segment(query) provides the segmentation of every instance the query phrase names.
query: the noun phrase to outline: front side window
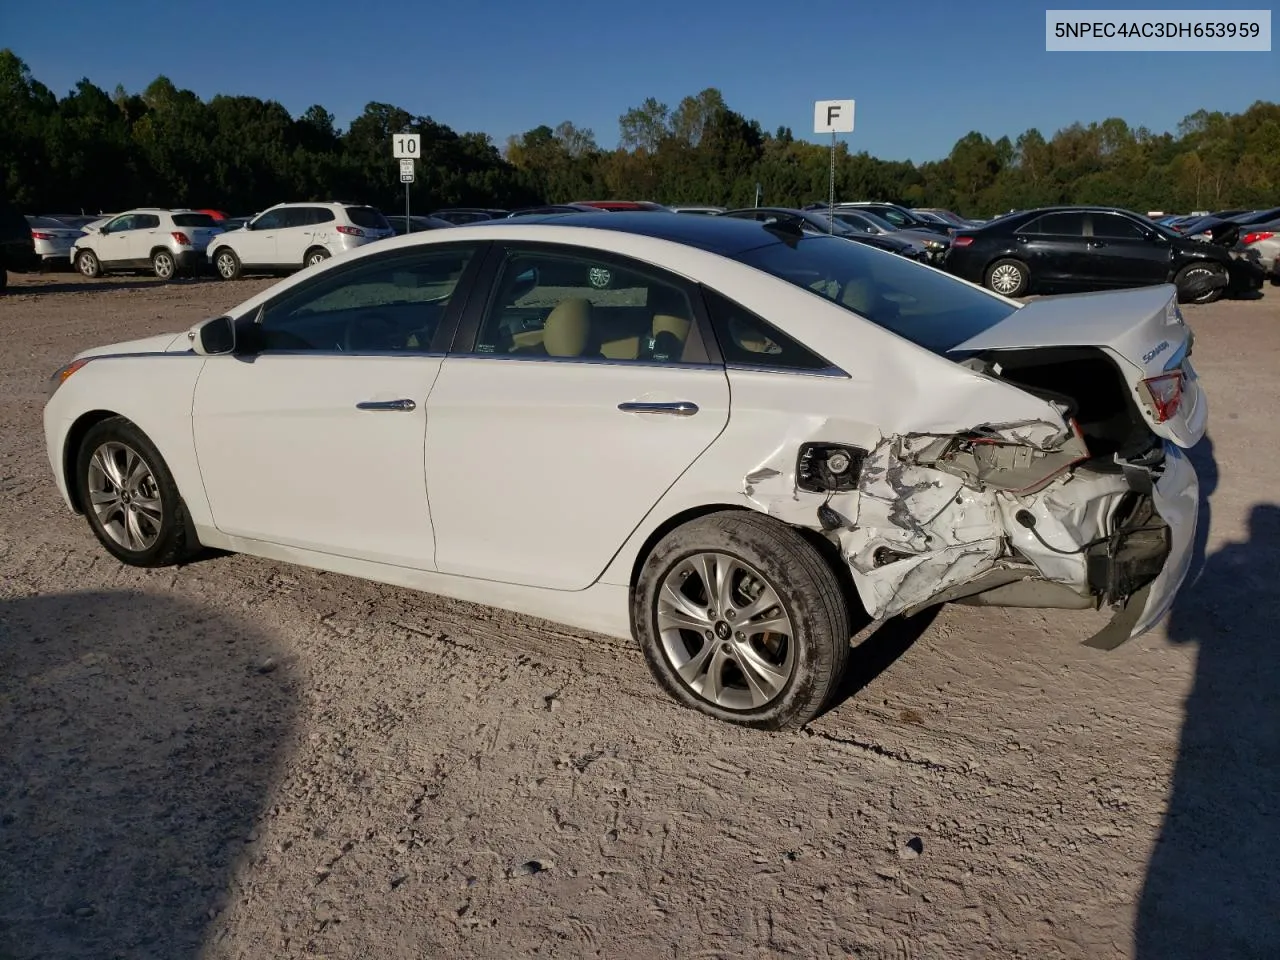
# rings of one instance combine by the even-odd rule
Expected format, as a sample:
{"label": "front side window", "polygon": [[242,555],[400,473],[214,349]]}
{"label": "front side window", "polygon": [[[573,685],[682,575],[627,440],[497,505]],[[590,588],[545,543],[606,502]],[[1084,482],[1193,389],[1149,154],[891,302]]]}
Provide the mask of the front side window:
{"label": "front side window", "polygon": [[475,353],[497,355],[658,362],[700,362],[705,355],[697,330],[689,297],[678,281],[668,280],[644,267],[593,258],[587,250],[580,255],[519,250],[511,250],[503,264],[477,338]]}
{"label": "front side window", "polygon": [[1017,309],[1000,298],[900,256],[839,238],[807,237],[802,239],[765,245],[735,255],[735,259],[823,297],[881,327],[940,355],[1005,319]]}
{"label": "front side window", "polygon": [[285,214],[288,212],[287,208],[268,211],[252,222],[252,228],[255,230],[277,229],[285,225]]}
{"label": "front side window", "polygon": [[1092,218],[1093,235],[1099,237],[1136,240],[1145,239],[1146,235],[1138,225],[1124,217],[1114,214],[1094,214]]}
{"label": "front side window", "polygon": [[257,322],[246,331],[248,343],[255,351],[313,351],[346,353],[429,352],[461,277],[475,254],[475,245],[452,245],[363,262],[344,270],[331,271],[267,304]]}
{"label": "front side window", "polygon": [[105,232],[113,233],[118,232],[135,229],[137,217],[133,215],[123,215],[111,221],[106,225]]}

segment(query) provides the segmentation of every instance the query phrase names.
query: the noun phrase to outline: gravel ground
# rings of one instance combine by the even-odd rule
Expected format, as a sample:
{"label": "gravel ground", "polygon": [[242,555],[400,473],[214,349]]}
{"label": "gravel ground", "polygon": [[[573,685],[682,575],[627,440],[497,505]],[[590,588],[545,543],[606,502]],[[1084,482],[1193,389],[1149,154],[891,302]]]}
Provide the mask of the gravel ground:
{"label": "gravel ground", "polygon": [[19,276],[0,309],[0,958],[514,957],[855,958],[1232,958],[1280,956],[1280,719],[1276,571],[1280,564],[1280,513],[1273,487],[1280,460],[1280,295],[1185,310],[1197,331],[1196,360],[1213,402],[1211,437],[1195,451],[1211,513],[1197,575],[1164,627],[1107,655],[1079,646],[1097,620],[1091,614],[951,608],[881,628],[854,650],[846,699],[801,734],[744,732],[676,708],[658,690],[633,646],[468,604],[246,557],[221,556],[178,569],[142,572],[117,565],[59,500],[49,476],[40,421],[46,376],[79,348],[182,328],[259,290],[266,281],[174,283]]}

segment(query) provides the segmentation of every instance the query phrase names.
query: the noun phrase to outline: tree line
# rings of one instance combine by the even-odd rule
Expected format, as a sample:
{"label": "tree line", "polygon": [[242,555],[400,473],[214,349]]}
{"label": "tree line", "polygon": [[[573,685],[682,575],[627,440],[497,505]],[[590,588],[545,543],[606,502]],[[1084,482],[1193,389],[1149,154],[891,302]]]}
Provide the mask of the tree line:
{"label": "tree line", "polygon": [[[388,141],[395,132],[421,133],[421,157],[411,203],[419,211],[455,205],[517,207],[536,203],[608,198],[750,207],[758,184],[767,205],[801,205],[828,197],[829,146],[797,140],[787,126],[769,132],[728,105],[713,87],[670,106],[652,98],[620,115],[618,147],[602,149],[592,131],[569,122],[535,127],[497,146],[487,134],[459,131],[391,104],[373,102],[343,131],[320,104],[294,117],[277,101],[219,94],[206,101],[160,76],[141,93],[107,92],[85,79],[63,98],[38,81],[15,52],[0,49],[0,194],[27,212],[113,211],[142,205],[210,207],[244,215],[285,200],[344,199],[398,210],[404,196]],[[1047,138],[1034,127],[1012,140],[968,132],[943,159],[925,162],[887,161],[837,146],[836,198],[889,200],[913,206],[942,206],[973,217],[1055,203],[1097,203],[1145,211],[1274,206],[1280,189],[1280,104],[1260,100],[1239,114],[1200,110],[1184,118],[1175,133],[1156,133],[1116,118],[1065,127]]]}

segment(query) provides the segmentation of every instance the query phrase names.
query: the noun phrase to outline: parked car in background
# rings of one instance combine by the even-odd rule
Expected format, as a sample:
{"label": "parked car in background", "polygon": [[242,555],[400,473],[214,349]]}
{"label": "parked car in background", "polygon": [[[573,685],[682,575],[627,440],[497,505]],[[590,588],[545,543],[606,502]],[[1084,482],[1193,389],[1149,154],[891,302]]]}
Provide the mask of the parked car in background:
{"label": "parked car in background", "polygon": [[7,288],[9,272],[29,272],[40,268],[41,260],[36,251],[35,243],[29,223],[17,209],[6,201],[0,201],[0,290]]}
{"label": "parked car in background", "polygon": [[1280,217],[1271,223],[1254,224],[1243,228],[1244,232],[1238,242],[1236,249],[1242,256],[1257,263],[1274,286],[1280,286]]}
{"label": "parked car in background", "polygon": [[825,211],[777,207],[754,207],[727,211],[716,216],[755,221],[766,224],[779,223],[792,225],[802,233],[811,234],[830,234],[912,259],[923,261],[928,259],[929,251],[921,244],[897,237],[893,234],[873,234],[855,230],[836,217],[829,222]]}
{"label": "parked car in background", "polygon": [[58,221],[65,226],[83,230],[87,226],[97,223],[105,222],[109,217],[102,214],[42,214],[40,218]]}
{"label": "parked car in background", "polygon": [[505,219],[523,216],[562,213],[599,213],[606,212],[597,207],[579,203],[568,203],[566,204],[551,204],[521,208],[510,212]]}
{"label": "parked car in background", "polygon": [[860,201],[858,202],[844,202],[837,205],[839,207],[872,212],[899,229],[914,229],[949,235],[952,228],[948,225],[926,220],[912,213],[909,209],[897,204],[882,202]]}
{"label": "parked car in background", "polygon": [[80,228],[70,226],[60,220],[49,217],[28,216],[26,219],[30,227],[36,253],[42,259],[42,265],[46,267],[68,267],[71,250],[76,241],[85,234]]}
{"label": "parked car in background", "polygon": [[1043,208],[1006,216],[984,226],[955,234],[944,268],[958,276],[1012,298],[1034,293],[1066,292],[1175,283],[1184,302],[1208,303],[1220,298],[1229,290],[1255,289],[1261,285],[1261,273],[1228,252],[1236,238],[1207,244],[1185,237],[1133,212],[1115,208],[1067,206]]}
{"label": "parked car in background", "polygon": [[249,217],[239,217],[228,217],[222,220],[218,221],[218,226],[225,231],[228,231],[240,229],[253,218]]}
{"label": "parked car in background", "polygon": [[611,212],[671,212],[669,208],[651,201],[605,200],[596,201],[576,201],[574,205],[584,205]]}
{"label": "parked car in background", "polygon": [[[891,235],[912,245],[914,257],[937,265],[944,259],[951,242],[949,237],[930,231],[907,228],[899,229],[869,210],[837,207],[831,210],[831,215],[855,232],[884,236]],[[811,211],[825,218],[829,212],[824,209],[819,211]]]}
{"label": "parked car in background", "polygon": [[509,210],[498,208],[446,208],[434,211],[429,216],[448,221],[456,225],[494,219],[504,218],[509,214]]}
{"label": "parked car in background", "polygon": [[138,208],[119,215],[98,226],[90,225],[72,246],[69,258],[71,263],[82,275],[92,278],[111,272],[150,270],[160,279],[169,280],[177,276],[201,271],[205,266],[205,252],[211,240],[223,232],[209,215],[186,209]]}
{"label": "parked car in background", "polygon": [[[815,718],[841,687],[854,633],[862,624],[953,602],[1112,612],[1110,623],[1084,642],[1107,651],[1154,628],[1170,609],[1192,563],[1198,517],[1196,471],[1184,452],[1203,436],[1209,404],[1189,360],[1193,337],[1168,287],[1017,304],[923,266],[845,240],[729,218],[620,213],[498,223],[396,238],[300,273],[189,329],[84,351],[54,374],[43,420],[48,461],[59,495],[113,559],[138,568],[181,564],[205,547],[252,554],[508,609],[637,643],[658,683],[677,703],[723,721],[764,729],[796,728]],[[492,450],[508,469],[464,469]],[[583,483],[607,464],[608,483]],[[342,481],[342,465],[355,464],[355,483]]]}
{"label": "parked car in background", "polygon": [[715,215],[725,212],[726,208],[718,206],[698,205],[675,205],[668,208],[673,212],[706,215]]}
{"label": "parked car in background", "polygon": [[[451,228],[457,225],[446,220],[429,216],[410,215],[407,219],[405,215],[384,215],[397,236],[429,230]],[[406,218],[408,225],[406,229]]]}
{"label": "parked car in background", "polygon": [[939,222],[946,226],[958,229],[967,229],[977,225],[979,221],[964,217],[944,208],[911,208],[910,212],[920,218],[935,222]]}
{"label": "parked car in background", "polygon": [[220,277],[227,280],[236,279],[246,273],[273,273],[293,271],[318,263],[354,248],[394,235],[394,230],[383,214],[372,206],[342,202],[316,202],[312,203],[280,203],[262,212],[238,230],[222,233],[208,248],[208,259]]}

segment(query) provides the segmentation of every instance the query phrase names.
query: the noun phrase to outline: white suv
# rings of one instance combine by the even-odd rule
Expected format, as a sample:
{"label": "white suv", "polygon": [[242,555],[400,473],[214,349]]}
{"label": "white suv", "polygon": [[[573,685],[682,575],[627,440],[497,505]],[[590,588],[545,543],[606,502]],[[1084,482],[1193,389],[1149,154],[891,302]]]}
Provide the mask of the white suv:
{"label": "white suv", "polygon": [[163,281],[182,273],[196,272],[206,267],[206,249],[211,240],[222,232],[213,218],[207,214],[185,209],[137,208],[111,218],[104,223],[87,225],[84,235],[76,240],[70,251],[70,263],[84,276],[94,278],[111,271],[150,269]]}
{"label": "white suv", "polygon": [[311,265],[350,249],[393,235],[395,231],[380,211],[370,206],[337,202],[283,203],[267,209],[239,229],[225,232],[208,249],[208,256],[218,275],[227,280],[237,279],[244,272],[284,272]]}

